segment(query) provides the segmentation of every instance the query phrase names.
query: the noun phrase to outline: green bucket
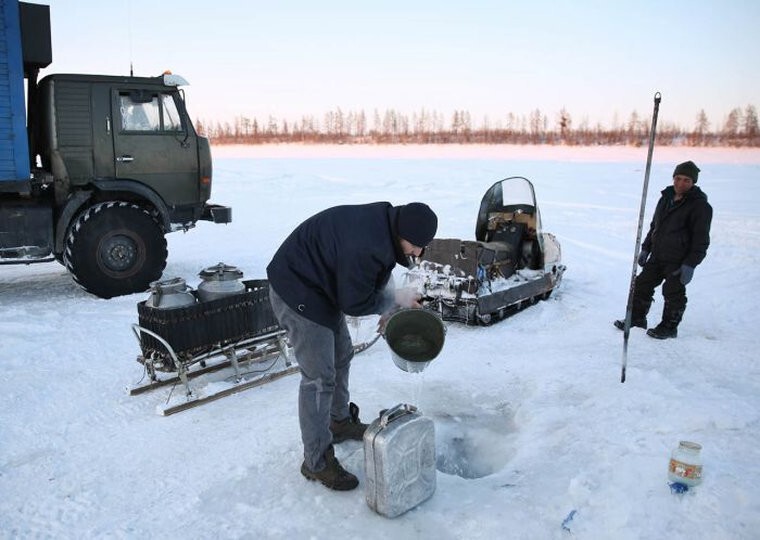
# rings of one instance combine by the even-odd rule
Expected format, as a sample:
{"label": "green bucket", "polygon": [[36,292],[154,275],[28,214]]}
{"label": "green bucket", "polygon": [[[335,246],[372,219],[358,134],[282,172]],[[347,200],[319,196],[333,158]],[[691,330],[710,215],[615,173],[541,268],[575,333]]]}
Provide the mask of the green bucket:
{"label": "green bucket", "polygon": [[441,319],[434,313],[421,309],[403,309],[393,314],[387,321],[384,334],[391,351],[393,361],[398,368],[404,371],[414,373],[423,371],[442,350],[445,339],[445,328]]}

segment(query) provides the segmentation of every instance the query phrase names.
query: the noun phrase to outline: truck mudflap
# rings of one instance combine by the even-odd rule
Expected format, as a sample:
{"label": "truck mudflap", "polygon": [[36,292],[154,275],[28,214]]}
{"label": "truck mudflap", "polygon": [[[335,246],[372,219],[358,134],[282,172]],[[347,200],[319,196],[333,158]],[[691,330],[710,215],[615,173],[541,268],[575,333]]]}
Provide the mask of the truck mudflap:
{"label": "truck mudflap", "polygon": [[211,221],[215,223],[230,223],[232,220],[232,208],[226,206],[214,204],[205,204],[200,219],[206,221]]}

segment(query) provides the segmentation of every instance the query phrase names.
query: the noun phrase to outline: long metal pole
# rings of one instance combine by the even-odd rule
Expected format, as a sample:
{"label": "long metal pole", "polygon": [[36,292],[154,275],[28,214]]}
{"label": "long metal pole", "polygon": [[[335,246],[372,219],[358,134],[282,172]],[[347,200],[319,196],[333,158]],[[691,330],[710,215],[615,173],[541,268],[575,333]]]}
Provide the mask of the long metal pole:
{"label": "long metal pole", "polygon": [[623,336],[623,349],[621,375],[621,383],[624,383],[626,379],[627,357],[628,339],[629,339],[632,316],[633,295],[635,286],[635,282],[645,211],[648,186],[655,140],[656,129],[661,96],[660,92],[656,92],[654,96],[654,107],[649,139],[649,143],[643,188],[640,206],[637,234],[635,246],[626,312]]}

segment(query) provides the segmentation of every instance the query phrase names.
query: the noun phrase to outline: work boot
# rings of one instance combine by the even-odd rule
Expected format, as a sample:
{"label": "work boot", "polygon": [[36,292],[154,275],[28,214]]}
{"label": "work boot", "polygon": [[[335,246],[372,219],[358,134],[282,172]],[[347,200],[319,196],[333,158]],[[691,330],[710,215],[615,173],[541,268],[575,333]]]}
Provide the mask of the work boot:
{"label": "work boot", "polygon": [[329,489],[340,491],[347,491],[355,489],[359,483],[357,477],[344,469],[340,464],[334,454],[334,447],[330,444],[324,455],[326,463],[325,468],[319,471],[312,471],[307,467],[305,462],[302,463],[301,470],[302,475],[308,479],[314,481],[319,481]]}
{"label": "work boot", "polygon": [[662,320],[655,328],[647,331],[648,336],[658,339],[677,338],[677,328],[682,319],[685,309],[685,304],[680,304],[666,299],[663,309]]}
{"label": "work boot", "polygon": [[[648,326],[646,318],[631,318],[631,327],[637,327],[641,328],[646,329]],[[615,320],[613,324],[617,328],[624,331],[625,325],[625,320]]]}
{"label": "work boot", "polygon": [[655,328],[647,330],[647,335],[656,339],[660,339],[677,338],[677,327],[666,324],[661,322]]}
{"label": "work boot", "polygon": [[369,425],[361,423],[359,419],[359,408],[354,402],[349,403],[349,417],[339,421],[331,420],[330,429],[333,435],[333,443],[336,444],[349,440],[353,440],[362,441],[364,433]]}

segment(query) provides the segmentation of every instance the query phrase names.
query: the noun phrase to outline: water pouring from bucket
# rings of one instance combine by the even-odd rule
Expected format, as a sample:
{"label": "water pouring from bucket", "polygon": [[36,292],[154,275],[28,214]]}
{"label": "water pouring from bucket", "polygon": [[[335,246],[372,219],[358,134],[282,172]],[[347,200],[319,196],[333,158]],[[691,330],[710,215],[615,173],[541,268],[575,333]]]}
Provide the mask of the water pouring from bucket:
{"label": "water pouring from bucket", "polygon": [[401,370],[412,373],[418,373],[424,370],[441,351],[445,340],[445,328],[441,319],[434,313],[421,309],[403,309],[390,316],[385,326],[385,338],[389,346],[394,364]]}

